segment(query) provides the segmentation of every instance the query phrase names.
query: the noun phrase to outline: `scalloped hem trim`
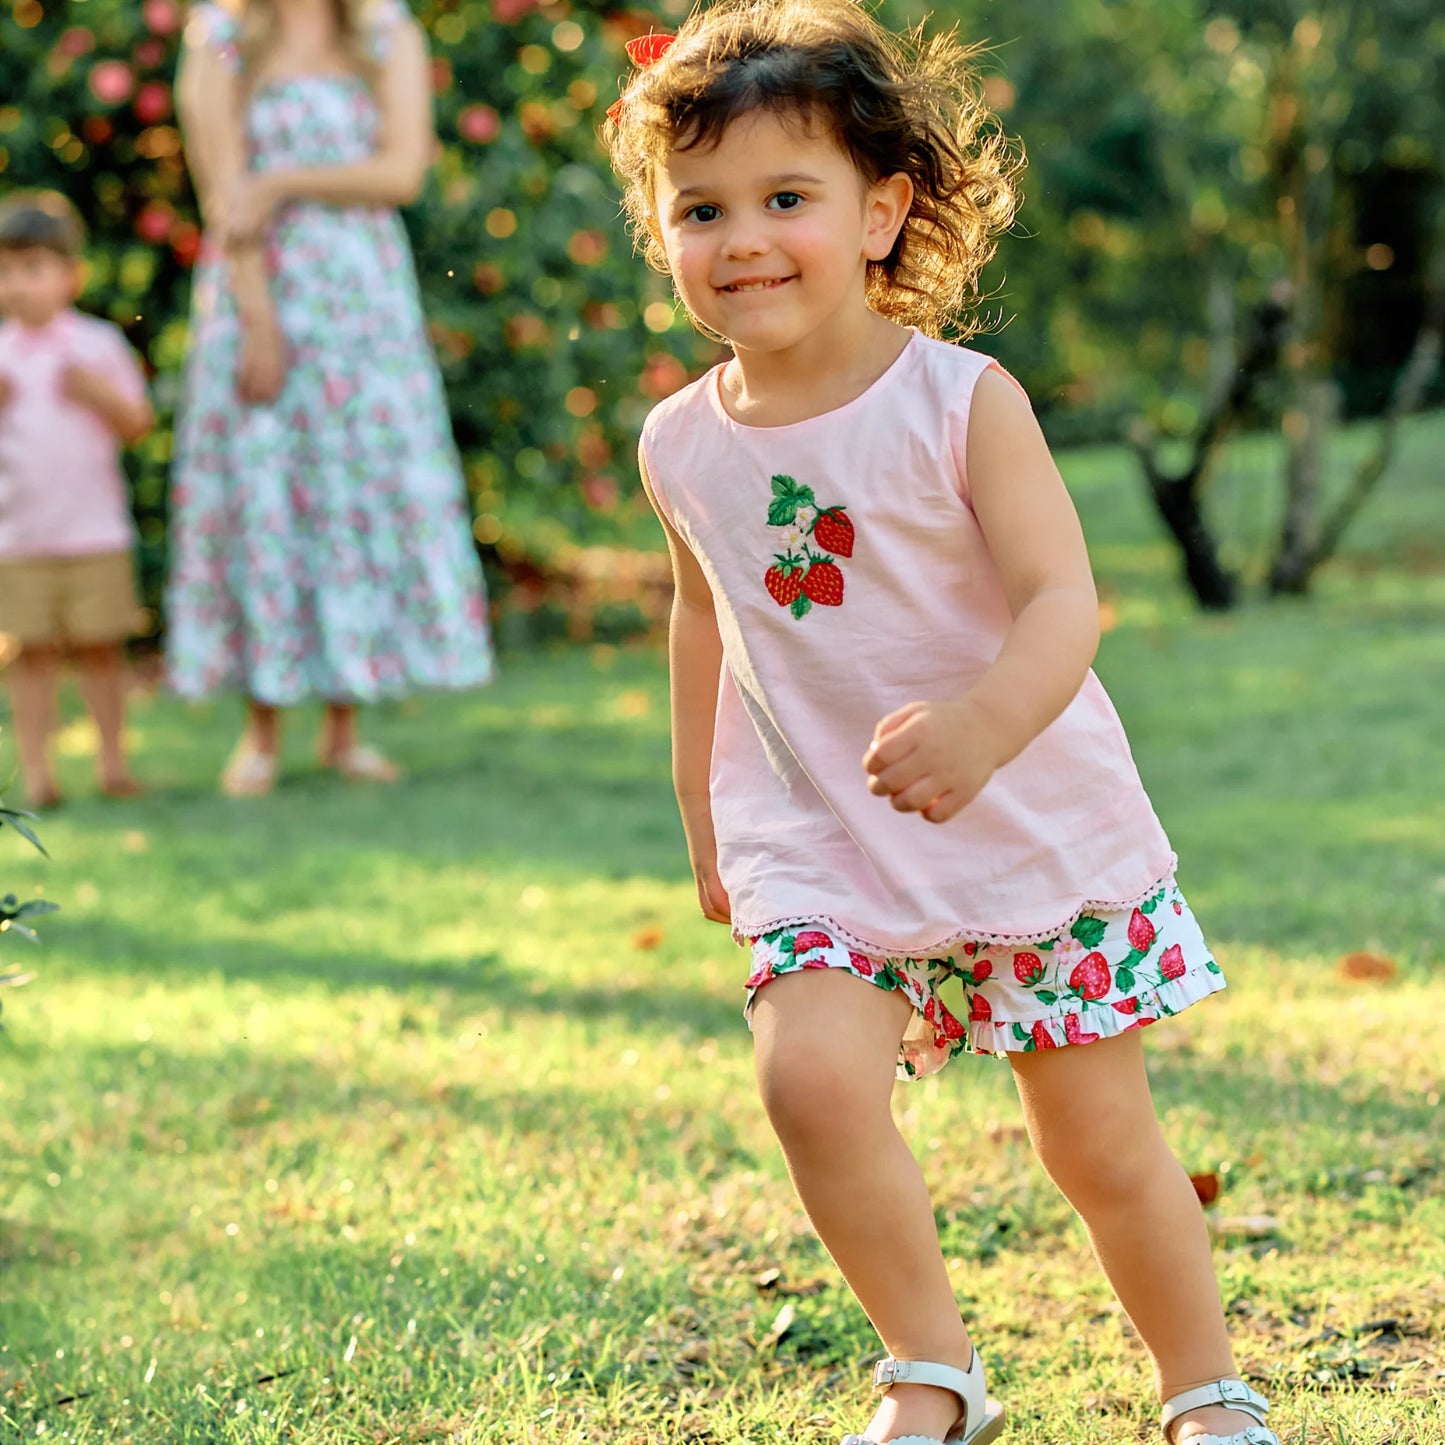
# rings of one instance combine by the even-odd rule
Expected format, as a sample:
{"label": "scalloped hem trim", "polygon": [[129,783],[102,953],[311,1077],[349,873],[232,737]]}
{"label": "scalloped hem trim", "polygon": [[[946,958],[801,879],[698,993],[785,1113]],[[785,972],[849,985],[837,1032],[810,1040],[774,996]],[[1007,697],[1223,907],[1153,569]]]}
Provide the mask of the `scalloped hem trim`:
{"label": "scalloped hem trim", "polygon": [[758,923],[734,921],[732,939],[740,945],[748,945],[761,935],[811,925],[828,930],[852,949],[875,958],[925,958],[950,956],[964,943],[1005,947],[1046,942],[1064,936],[1082,916],[1095,911],[1112,912],[1136,907],[1159,889],[1173,884],[1178,858],[1171,852],[1166,870],[1138,892],[1124,899],[1087,899],[1057,925],[1023,934],[966,927],[922,948],[892,945],[868,939],[850,930],[830,914],[816,912],[774,917]]}

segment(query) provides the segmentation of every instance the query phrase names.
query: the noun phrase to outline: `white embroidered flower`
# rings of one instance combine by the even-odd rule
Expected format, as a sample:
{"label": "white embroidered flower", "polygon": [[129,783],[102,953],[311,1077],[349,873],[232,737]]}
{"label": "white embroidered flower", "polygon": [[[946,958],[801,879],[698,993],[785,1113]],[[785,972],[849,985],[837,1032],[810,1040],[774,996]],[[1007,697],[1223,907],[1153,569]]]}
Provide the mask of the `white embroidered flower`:
{"label": "white embroidered flower", "polygon": [[786,547],[791,550],[801,545],[807,535],[801,527],[795,524],[787,528],[783,533],[783,542]]}
{"label": "white embroidered flower", "polygon": [[817,515],[817,508],[804,505],[798,507],[795,516],[796,525],[805,532],[810,529]]}

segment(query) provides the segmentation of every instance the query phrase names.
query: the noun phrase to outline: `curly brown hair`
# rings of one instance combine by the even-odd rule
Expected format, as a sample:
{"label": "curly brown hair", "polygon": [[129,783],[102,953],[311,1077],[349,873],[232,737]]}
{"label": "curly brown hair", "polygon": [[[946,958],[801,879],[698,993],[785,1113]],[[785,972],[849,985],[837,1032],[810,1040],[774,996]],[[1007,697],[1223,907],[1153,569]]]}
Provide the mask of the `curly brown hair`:
{"label": "curly brown hair", "polygon": [[668,271],[654,205],[655,170],[670,150],[713,146],[734,119],[761,109],[828,128],[868,183],[902,172],[914,185],[912,206],[890,255],[867,266],[867,303],[880,314],[936,337],[948,326],[964,336],[977,329],[962,314],[978,301],[978,277],[1013,220],[1020,197],[1015,182],[1023,163],[1022,150],[1003,133],[984,99],[975,63],[980,47],[961,44],[955,32],[926,37],[921,26],[900,34],[888,31],[853,0],[723,0],[694,10],[662,57],[630,78],[603,131],[614,167],[625,183],[624,205],[640,249],[656,270]]}

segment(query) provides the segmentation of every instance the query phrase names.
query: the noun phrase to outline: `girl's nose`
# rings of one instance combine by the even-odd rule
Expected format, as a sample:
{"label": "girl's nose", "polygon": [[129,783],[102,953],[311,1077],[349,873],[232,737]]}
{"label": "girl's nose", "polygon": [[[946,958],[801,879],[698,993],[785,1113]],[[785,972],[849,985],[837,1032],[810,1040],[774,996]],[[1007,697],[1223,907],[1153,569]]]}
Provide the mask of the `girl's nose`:
{"label": "girl's nose", "polygon": [[765,226],[752,218],[740,218],[732,220],[723,239],[723,255],[730,260],[748,259],[763,254],[769,247]]}

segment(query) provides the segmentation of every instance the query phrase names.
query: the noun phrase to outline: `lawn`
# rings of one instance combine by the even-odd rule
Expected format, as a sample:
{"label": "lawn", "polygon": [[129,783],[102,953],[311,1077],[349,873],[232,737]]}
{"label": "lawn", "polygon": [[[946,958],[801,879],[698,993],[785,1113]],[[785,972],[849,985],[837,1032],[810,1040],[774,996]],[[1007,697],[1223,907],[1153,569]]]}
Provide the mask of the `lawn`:
{"label": "lawn", "polygon": [[[89,798],[86,725],[72,720],[62,740],[69,805],[43,822],[50,863],[3,839],[9,887],[61,902],[38,950],[4,939],[40,976],[7,996],[0,1050],[0,1439],[177,1445],[447,1441],[515,1445],[829,1445],[867,1419],[865,1368],[876,1346],[801,1216],[754,1096],[740,993],[743,956],[696,912],[668,786],[665,675],[655,646],[511,656],[492,690],[379,710],[373,735],[413,770],[406,787],[376,793],[332,783],[310,761],[310,717],[296,719],[285,786],[268,801],[227,802],[213,792],[237,713],[142,695],[135,700],[136,765],[153,791],[126,805]],[[1445,1443],[1445,1169],[1440,1154],[1445,998],[1445,756],[1440,748],[1445,649],[1444,417],[1413,426],[1402,466],[1311,603],[1192,618],[1128,458],[1109,450],[1066,457],[1112,620],[1097,664],[1129,727],[1141,769],[1183,860],[1181,877],[1233,983],[1229,992],[1150,1034],[1153,1082],[1170,1137],[1190,1171],[1217,1176],[1216,1257],[1243,1370],[1271,1394],[1285,1445]],[[895,1107],[928,1172],[959,1297],[1012,1414],[1011,1445],[1099,1445],[1159,1438],[1140,1349],[1092,1266],[1081,1230],[1026,1152],[1005,1065],[962,1059],[937,1079],[898,1088]],[[1243,449],[1219,485],[1219,504],[1258,533],[1266,528],[1263,443]],[[1376,954],[1372,977],[1352,977],[1342,955]]]}

